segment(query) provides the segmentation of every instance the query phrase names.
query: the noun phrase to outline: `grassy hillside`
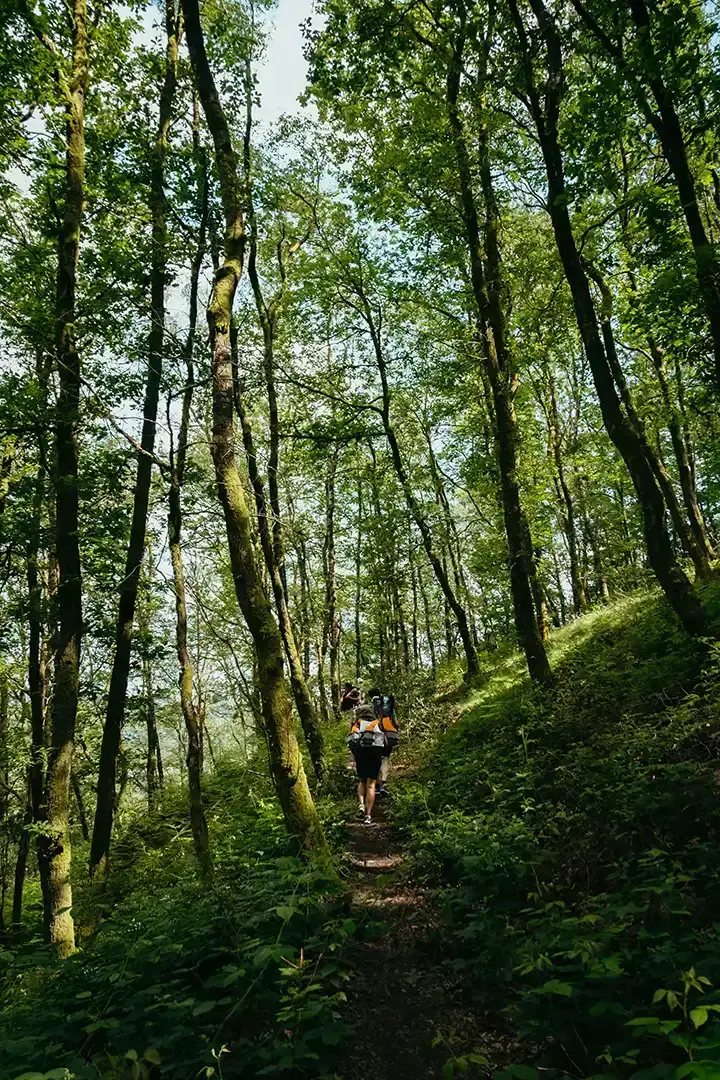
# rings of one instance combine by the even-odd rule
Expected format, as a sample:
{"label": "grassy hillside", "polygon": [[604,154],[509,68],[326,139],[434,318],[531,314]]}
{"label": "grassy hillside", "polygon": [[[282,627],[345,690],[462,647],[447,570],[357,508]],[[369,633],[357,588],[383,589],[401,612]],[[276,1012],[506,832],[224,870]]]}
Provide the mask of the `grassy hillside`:
{"label": "grassy hillside", "polygon": [[517,1076],[529,1077],[528,1063],[543,1070],[538,1076],[720,1076],[720,1027],[710,1006],[720,1001],[720,789],[716,772],[720,750],[720,649],[692,641],[677,629],[660,599],[645,593],[583,618],[554,636],[550,653],[558,682],[552,693],[532,690],[516,655],[496,661],[483,685],[467,693],[459,704],[439,704],[440,733],[423,741],[419,775],[405,784],[396,801],[396,821],[407,827],[416,875],[437,891],[443,912],[438,944],[493,1028],[522,1041]]}

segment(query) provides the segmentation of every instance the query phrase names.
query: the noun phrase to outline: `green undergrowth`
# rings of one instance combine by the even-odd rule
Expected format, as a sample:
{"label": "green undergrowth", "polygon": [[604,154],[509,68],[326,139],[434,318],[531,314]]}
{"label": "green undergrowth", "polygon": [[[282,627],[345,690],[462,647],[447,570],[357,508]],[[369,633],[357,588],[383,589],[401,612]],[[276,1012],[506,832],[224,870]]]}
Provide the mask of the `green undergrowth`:
{"label": "green undergrowth", "polygon": [[645,593],[581,619],[554,636],[550,654],[557,682],[551,691],[533,690],[516,655],[490,660],[483,685],[438,703],[439,736],[424,732],[421,770],[401,787],[394,804],[395,822],[408,833],[413,874],[437,894],[443,917],[437,943],[451,969],[498,1030],[526,1047],[509,1073],[518,1077],[720,1077],[720,788],[716,771],[720,763],[720,646],[693,641],[681,631],[660,599]]}
{"label": "green undergrowth", "polygon": [[345,910],[342,883],[333,864],[298,858],[289,845],[271,788],[260,769],[253,774],[237,764],[223,762],[205,785],[216,871],[212,885],[198,881],[186,819],[186,792],[166,790],[162,811],[150,817],[144,812],[125,822],[115,844],[113,869],[104,891],[82,881],[82,852],[76,860],[75,913],[82,949],[61,966],[52,964],[44,947],[31,936],[40,919],[30,902],[27,941],[0,951],[0,1077],[40,1076],[140,1080],[158,1078],[287,1076],[291,1078],[331,1076],[346,1030],[342,1014],[348,972],[347,944],[359,930]]}

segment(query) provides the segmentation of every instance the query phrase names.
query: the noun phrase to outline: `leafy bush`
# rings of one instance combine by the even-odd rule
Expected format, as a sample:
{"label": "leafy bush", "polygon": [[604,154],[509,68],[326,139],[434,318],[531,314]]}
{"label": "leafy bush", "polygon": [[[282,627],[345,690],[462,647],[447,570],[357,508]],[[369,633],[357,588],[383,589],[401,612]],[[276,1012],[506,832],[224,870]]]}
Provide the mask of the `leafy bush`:
{"label": "leafy bush", "polygon": [[[340,1014],[347,974],[343,948],[356,929],[343,908],[341,887],[332,865],[292,855],[272,794],[249,790],[247,774],[225,762],[207,785],[216,871],[212,887],[197,880],[184,813],[180,813],[182,793],[167,792],[162,820],[128,822],[115,848],[116,861],[105,892],[101,895],[84,885],[77,913],[85,938],[84,948],[58,968],[37,943],[2,955],[2,1017],[0,1021],[0,1057],[3,1080],[24,1074],[85,1077],[252,1077],[276,1074],[319,1077],[330,1075],[336,1048],[346,1033]],[[97,925],[99,909],[106,917]]]}
{"label": "leafy bush", "polygon": [[[533,690],[522,676],[517,659],[501,660],[494,676],[471,696],[434,745],[428,745],[422,782],[408,785],[396,802],[396,818],[412,831],[414,872],[438,892],[445,916],[440,933],[446,960],[484,1007],[500,1014],[527,1045],[527,1057],[547,1075],[720,1076],[720,1043],[712,1029],[720,982],[720,791],[715,771],[718,766],[720,649],[691,641],[675,628],[661,604],[644,596],[573,624],[553,644],[557,684],[552,692]],[[710,1009],[699,1030],[689,1015],[676,1015],[689,978],[693,995],[704,994]],[[667,1016],[668,997],[655,992],[669,987],[675,997],[676,1014]],[[526,1064],[512,1075],[535,1074]]]}

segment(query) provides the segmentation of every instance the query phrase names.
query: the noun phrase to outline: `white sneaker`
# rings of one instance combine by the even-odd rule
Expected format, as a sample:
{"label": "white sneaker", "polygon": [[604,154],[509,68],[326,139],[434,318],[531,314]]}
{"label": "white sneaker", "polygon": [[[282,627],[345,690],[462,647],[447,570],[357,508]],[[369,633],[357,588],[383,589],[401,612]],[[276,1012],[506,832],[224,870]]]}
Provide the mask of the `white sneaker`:
{"label": "white sneaker", "polygon": [[366,825],[370,825],[372,824],[372,820],[370,815],[366,815],[364,820],[364,824]]}
{"label": "white sneaker", "polygon": [[365,811],[364,806],[360,805],[358,808],[357,813],[357,817],[364,817],[365,815]]}

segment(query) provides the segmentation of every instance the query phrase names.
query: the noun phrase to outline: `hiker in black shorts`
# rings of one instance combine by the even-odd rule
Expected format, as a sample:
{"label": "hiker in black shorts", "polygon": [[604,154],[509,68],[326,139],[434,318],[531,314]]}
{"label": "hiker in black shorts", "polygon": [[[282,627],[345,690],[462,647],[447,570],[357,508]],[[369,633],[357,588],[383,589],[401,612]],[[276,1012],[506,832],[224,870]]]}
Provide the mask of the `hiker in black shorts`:
{"label": "hiker in black shorts", "polygon": [[354,709],[348,744],[355,759],[358,782],[358,796],[359,802],[358,815],[364,817],[364,823],[368,825],[372,824],[372,812],[375,800],[375,787],[381,766],[382,754],[386,739],[382,727],[381,719],[377,716],[373,703],[369,702]]}

